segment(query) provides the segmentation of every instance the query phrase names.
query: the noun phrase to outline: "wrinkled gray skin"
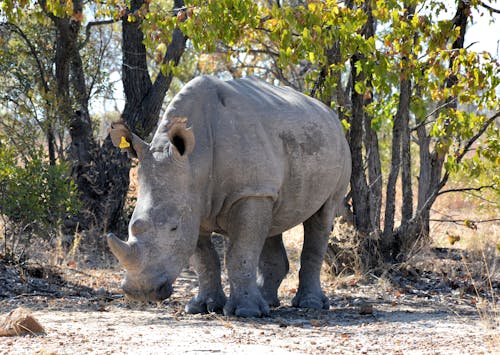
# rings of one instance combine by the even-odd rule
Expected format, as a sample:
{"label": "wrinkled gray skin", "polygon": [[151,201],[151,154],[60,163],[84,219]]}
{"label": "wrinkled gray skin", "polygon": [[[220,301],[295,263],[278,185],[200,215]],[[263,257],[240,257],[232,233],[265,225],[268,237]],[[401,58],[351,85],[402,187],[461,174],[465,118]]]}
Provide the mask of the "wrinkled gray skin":
{"label": "wrinkled gray skin", "polygon": [[[120,242],[114,235],[107,236],[110,247],[127,271],[122,287],[127,295],[138,300],[161,300],[170,296],[174,280],[190,259],[199,277],[199,293],[185,306],[188,313],[223,312],[227,315],[249,317],[269,315],[269,306],[279,306],[277,290],[288,269],[288,261],[282,240],[282,232],[304,222],[304,237],[298,291],[293,300],[293,306],[302,308],[329,309],[329,300],[320,288],[320,271],[334,217],[344,197],[351,173],[350,152],[337,116],[324,105],[289,88],[272,86],[258,79],[252,78],[224,82],[212,77],[199,77],[187,84],[171,102],[149,146],[135,135],[132,144],[139,159],[139,195],[129,228],[129,243]],[[228,239],[226,263],[230,286],[230,297],[226,298],[221,283],[219,259],[210,239],[212,231],[224,234]],[[187,118],[187,129],[180,123],[175,130],[170,128],[176,117]]]}

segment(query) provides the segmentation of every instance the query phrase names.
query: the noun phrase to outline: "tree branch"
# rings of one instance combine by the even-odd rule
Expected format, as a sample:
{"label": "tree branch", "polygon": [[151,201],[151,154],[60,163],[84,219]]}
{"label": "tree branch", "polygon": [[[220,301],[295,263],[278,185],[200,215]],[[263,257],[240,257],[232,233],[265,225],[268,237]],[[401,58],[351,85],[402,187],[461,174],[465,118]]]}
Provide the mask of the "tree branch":
{"label": "tree branch", "polygon": [[[470,138],[467,142],[459,155],[457,156],[456,161],[457,164],[461,162],[464,157],[469,149],[482,135],[486,130],[493,122],[496,118],[500,117],[500,111],[499,111],[488,119],[486,121],[483,125],[479,130],[477,134]],[[450,172],[446,171],[444,175],[440,181],[435,188],[432,194],[428,197],[426,201],[421,208],[419,212],[423,210],[433,203],[435,199],[439,194],[441,190],[446,184],[450,176]]]}
{"label": "tree branch", "polygon": [[500,111],[498,111],[498,112],[486,120],[486,121],[480,129],[477,134],[470,138],[468,142],[465,145],[461,152],[457,157],[456,162],[460,164],[461,161],[467,153],[469,149],[475,142],[479,138],[483,135],[486,130],[493,122],[496,118],[500,117]]}
{"label": "tree branch", "polygon": [[112,19],[99,21],[95,21],[89,22],[86,26],[85,32],[86,36],[85,39],[79,46],[80,49],[84,47],[88,42],[90,37],[91,32],[91,28],[95,26],[98,26],[110,24],[117,22],[121,20],[120,18],[116,19]]}
{"label": "tree branch", "polygon": [[46,80],[45,73],[43,66],[34,45],[32,44],[30,40],[21,28],[14,24],[9,22],[4,23],[0,23],[0,26],[11,27],[12,31],[18,33],[21,38],[23,39],[36,62],[40,75],[41,82],[45,93],[48,93],[50,89]]}
{"label": "tree branch", "polygon": [[482,0],[479,4],[483,7],[487,9],[492,12],[496,13],[500,13],[500,9],[496,9],[487,4],[485,4]]}
{"label": "tree branch", "polygon": [[432,117],[441,110],[445,108],[450,105],[456,101],[456,98],[454,98],[449,101],[445,102],[444,104],[440,105],[428,114],[426,116],[421,122],[412,128],[411,127],[411,132],[418,130],[420,127],[432,123],[436,121],[435,119],[428,121],[426,120],[431,117]]}
{"label": "tree branch", "polygon": [[472,223],[474,224],[485,223],[495,222],[500,221],[500,218],[494,218],[496,219],[478,220],[474,220],[454,219],[429,219],[429,221],[436,222],[457,223],[455,224],[466,225]]}
{"label": "tree branch", "polygon": [[437,196],[447,193],[461,192],[474,191],[480,191],[483,189],[490,188],[494,188],[494,185],[487,185],[483,186],[475,187],[463,188],[449,189],[438,192]]}

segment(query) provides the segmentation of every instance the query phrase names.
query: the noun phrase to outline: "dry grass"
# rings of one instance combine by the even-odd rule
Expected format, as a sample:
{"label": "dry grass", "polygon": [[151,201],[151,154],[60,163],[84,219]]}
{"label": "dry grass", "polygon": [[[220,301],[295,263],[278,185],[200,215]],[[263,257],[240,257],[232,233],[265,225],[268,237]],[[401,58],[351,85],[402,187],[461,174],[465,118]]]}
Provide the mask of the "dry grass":
{"label": "dry grass", "polygon": [[[487,193],[480,196],[469,194],[445,194],[435,203],[432,219],[441,219],[456,222],[433,222],[431,228],[433,239],[436,246],[456,248],[462,250],[462,264],[465,268],[467,277],[472,283],[476,297],[476,308],[481,319],[488,329],[500,329],[500,319],[499,296],[493,284],[498,284],[500,277],[500,225],[499,221],[495,221],[500,215],[500,204],[497,197],[494,193]],[[471,223],[470,221],[479,221]]]}
{"label": "dry grass", "polygon": [[298,225],[283,234],[283,239],[289,260],[290,270],[286,277],[283,281],[278,292],[279,297],[285,297],[295,293],[298,286],[298,274],[300,266],[300,254],[303,242],[303,225]]}
{"label": "dry grass", "polygon": [[[435,246],[449,247],[452,242],[453,247],[471,251],[484,249],[486,244],[496,246],[500,241],[500,221],[493,221],[500,217],[500,203],[495,195],[483,197],[477,197],[472,195],[458,194],[444,194],[436,202],[433,207],[431,219],[436,220],[442,220],[446,222],[433,221],[431,224],[431,233]],[[456,242],[453,243],[451,237],[455,237]]]}
{"label": "dry grass", "polygon": [[[323,267],[321,273],[321,281],[324,288],[334,288],[339,285],[349,284],[362,277],[358,271],[360,269],[357,264],[357,258],[353,253],[357,248],[355,239],[352,241],[352,245],[345,241],[349,237],[348,233],[352,232],[352,228],[347,227],[343,224],[337,224],[332,235],[342,235],[343,243],[351,245],[343,259],[350,260],[354,260],[354,265],[337,265],[336,270],[332,270],[332,266],[327,263],[323,263]],[[303,242],[303,226],[301,224],[283,233],[283,239],[289,260],[290,270],[280,287],[279,292],[279,297],[284,297],[294,295],[297,290],[299,281],[300,258]]]}

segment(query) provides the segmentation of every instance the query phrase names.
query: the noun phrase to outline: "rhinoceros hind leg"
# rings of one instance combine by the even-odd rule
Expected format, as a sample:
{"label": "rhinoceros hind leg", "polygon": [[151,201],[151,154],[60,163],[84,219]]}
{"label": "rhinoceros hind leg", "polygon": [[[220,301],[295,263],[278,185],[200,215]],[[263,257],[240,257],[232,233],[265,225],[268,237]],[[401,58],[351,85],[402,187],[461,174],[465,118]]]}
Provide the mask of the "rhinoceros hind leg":
{"label": "rhinoceros hind leg", "polygon": [[282,234],[280,234],[275,236],[267,238],[260,256],[258,271],[257,283],[262,294],[265,299],[271,307],[278,307],[280,303],[277,292],[282,281],[288,272],[289,268],[288,258],[283,243]]}
{"label": "rhinoceros hind leg", "polygon": [[212,312],[221,313],[227,300],[222,288],[221,281],[221,270],[219,257],[211,241],[210,235],[200,235],[195,253],[191,259],[191,263],[198,275],[199,281],[199,294],[189,301],[184,310],[189,314],[210,313]]}
{"label": "rhinoceros hind leg", "polygon": [[330,304],[329,299],[322,291],[320,283],[320,273],[323,260],[327,247],[333,219],[338,202],[338,199],[330,198],[322,207],[320,210],[303,223],[304,227],[304,242],[301,257],[301,267],[299,273],[299,286],[298,291],[292,301],[293,307],[319,309],[329,309]]}
{"label": "rhinoceros hind leg", "polygon": [[271,225],[272,207],[272,202],[271,198],[255,197],[249,197],[240,200],[233,205],[228,217],[228,229],[229,245],[226,254],[226,264],[230,285],[231,295],[224,308],[224,314],[245,317],[259,317],[269,315],[269,305],[262,295],[257,285],[256,276],[260,256]]}

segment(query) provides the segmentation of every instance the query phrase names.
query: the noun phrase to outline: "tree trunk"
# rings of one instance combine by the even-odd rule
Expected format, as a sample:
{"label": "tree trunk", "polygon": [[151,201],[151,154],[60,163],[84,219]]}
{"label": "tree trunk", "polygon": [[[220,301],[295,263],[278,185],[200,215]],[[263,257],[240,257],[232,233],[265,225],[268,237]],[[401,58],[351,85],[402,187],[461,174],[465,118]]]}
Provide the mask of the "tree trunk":
{"label": "tree trunk", "polygon": [[[380,231],[380,221],[382,202],[382,173],[378,139],[376,132],[371,128],[372,118],[366,113],[364,113],[364,141],[368,171],[369,202],[370,206],[369,210],[370,214],[371,230],[378,235]],[[375,22],[372,11],[372,5],[370,1],[366,1],[364,5],[365,11],[368,17],[362,32],[365,38],[369,38],[375,36]],[[363,96],[363,108],[371,103],[373,99],[372,95],[373,91],[371,80],[367,83],[368,90]]]}
{"label": "tree trunk", "polygon": [[[129,159],[111,144],[109,137],[99,149],[94,139],[88,106],[89,94],[85,79],[85,74],[79,50],[78,36],[81,29],[81,23],[66,17],[60,18],[48,12],[46,13],[55,23],[57,33],[56,42],[55,68],[57,85],[57,98],[60,121],[68,124],[71,141],[69,157],[72,168],[72,175],[80,193],[83,208],[76,221],[67,221],[66,226],[69,231],[79,225],[81,229],[95,228],[100,231],[119,228],[129,184],[129,171],[131,165]],[[147,137],[156,126],[164,97],[172,80],[172,75],[166,76],[160,73],[153,84],[150,78],[147,65],[146,50],[142,42],[143,36],[140,27],[140,21],[128,22],[125,16],[122,20],[123,28],[123,82],[127,100],[123,116],[133,130],[143,137]],[[186,38],[177,28],[163,61],[177,64],[184,51]],[[82,11],[82,0],[73,0],[73,12]],[[137,0],[131,2],[131,12],[140,8],[145,1]],[[183,8],[183,1],[175,0],[174,8]],[[45,10],[46,2],[42,0],[40,4]]]}
{"label": "tree trunk", "polygon": [[[351,59],[351,114],[350,129],[348,139],[350,145],[352,162],[351,189],[352,202],[356,229],[364,235],[369,235],[373,230],[372,221],[376,212],[371,212],[371,191],[368,185],[365,170],[363,151],[363,142],[366,142],[364,129],[366,125],[366,121],[364,109],[365,101],[365,93],[358,93],[355,89],[356,83],[365,81],[365,75],[363,72],[357,73],[356,63],[364,59],[361,56],[356,54]],[[365,11],[368,15],[367,21],[361,32],[365,38],[369,38],[374,35],[375,27],[370,1],[366,1],[363,5]],[[355,6],[353,2],[347,2],[346,6]]]}
{"label": "tree trunk", "polygon": [[417,211],[421,211],[423,224],[421,233],[426,236],[429,235],[430,227],[428,222],[430,217],[428,212],[429,210],[426,206],[427,199],[430,197],[429,193],[431,182],[431,163],[430,144],[431,138],[428,134],[424,124],[421,124],[417,129],[417,134],[419,147],[420,169],[418,181],[418,194]]}
{"label": "tree trunk", "polygon": [[[407,247],[411,247],[419,239],[424,238],[424,241],[428,241],[430,229],[430,210],[440,191],[446,183],[446,175],[443,179],[443,166],[447,152],[443,152],[438,149],[431,150],[431,139],[422,121],[417,130],[417,134],[419,142],[420,168],[419,178],[417,210],[413,217],[402,221],[400,228],[395,233],[395,238],[404,238]],[[463,48],[468,18],[470,14],[471,3],[459,0],[456,13],[452,20],[454,28],[460,27],[460,32],[458,38],[453,42],[452,47],[455,50]],[[444,103],[438,104],[443,107],[457,108],[456,100],[450,98]],[[445,87],[450,88],[456,83],[457,79],[454,75],[450,75],[446,80]],[[452,55],[449,62],[450,69],[453,66],[454,58]],[[434,114],[439,116],[439,111]]]}
{"label": "tree trunk", "polygon": [[401,160],[402,164],[401,175],[402,199],[401,214],[402,214],[401,223],[404,224],[408,222],[413,216],[413,201],[412,174],[411,152],[410,141],[411,137],[410,126],[410,114],[409,110],[411,91],[411,84],[409,81],[404,93],[402,91],[401,95],[405,96],[407,108],[403,117],[401,143]]}
{"label": "tree trunk", "polygon": [[381,250],[386,260],[390,260],[393,255],[394,234],[393,236],[395,221],[396,199],[396,185],[401,163],[401,136],[403,132],[404,114],[404,111],[408,108],[404,106],[408,98],[403,97],[403,92],[409,85],[408,79],[405,79],[400,82],[400,95],[397,112],[394,119],[392,134],[391,165],[387,183],[386,194],[386,200],[383,236],[381,244]]}
{"label": "tree trunk", "polygon": [[372,230],[378,234],[381,228],[380,224],[382,201],[382,173],[380,155],[378,138],[376,133],[371,126],[372,118],[365,113],[364,129],[365,131],[365,138],[366,156],[368,168],[368,179],[370,195],[370,217]]}
{"label": "tree trunk", "polygon": [[[170,86],[173,77],[172,73],[166,76],[160,72],[153,83],[149,76],[146,49],[143,43],[143,34],[140,28],[140,21],[128,22],[125,16],[122,20],[122,50],[123,56],[122,77],[126,101],[122,117],[132,130],[146,140],[156,127],[164,98]],[[107,217],[104,229],[118,229],[129,186],[129,178],[130,162],[128,157],[112,146],[111,141],[107,138],[100,152],[104,160],[99,170],[107,176],[107,186],[105,186],[107,192],[106,206],[103,206]],[[162,63],[172,62],[176,66],[185,50],[186,38],[179,29],[175,29],[172,36],[172,41],[168,44],[166,53]],[[131,12],[138,10],[145,2],[141,0],[131,1]],[[184,7],[184,0],[174,0],[174,9],[180,9]]]}
{"label": "tree trunk", "polygon": [[[79,216],[80,224],[84,227],[88,227],[90,217],[88,213],[92,214],[92,206],[96,198],[91,178],[94,165],[93,160],[96,146],[93,135],[90,117],[88,110],[88,94],[86,88],[82,62],[78,47],[78,42],[81,25],[80,21],[74,21],[68,17],[57,17],[48,11],[48,15],[53,21],[56,28],[56,40],[55,69],[57,88],[57,110],[59,117],[59,121],[68,124],[71,141],[69,149],[69,159],[71,163],[71,174],[78,188],[84,207]],[[82,11],[82,0],[74,0],[73,5],[73,12]],[[45,2],[41,1],[41,5],[45,10]],[[74,223],[66,226],[74,229]],[[77,109],[73,109],[76,105]]]}
{"label": "tree trunk", "polygon": [[369,234],[371,230],[370,211],[370,193],[365,172],[363,152],[363,125],[364,120],[363,101],[363,95],[356,92],[354,85],[358,80],[363,80],[362,76],[356,74],[356,63],[359,59],[355,56],[351,62],[351,74],[353,78],[353,86],[351,93],[352,111],[349,136],[349,143],[351,150],[352,165],[351,186],[351,192],[356,229],[363,234]]}
{"label": "tree trunk", "polygon": [[49,158],[49,162],[50,166],[54,166],[56,163],[56,156],[55,139],[53,129],[51,124],[47,124],[47,131],[46,135],[48,151]]}

